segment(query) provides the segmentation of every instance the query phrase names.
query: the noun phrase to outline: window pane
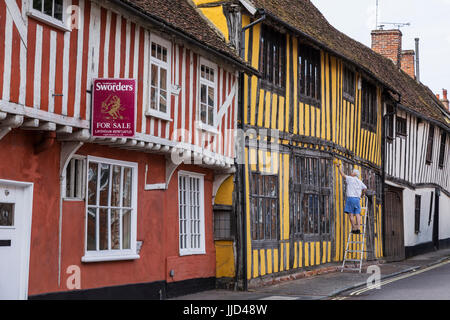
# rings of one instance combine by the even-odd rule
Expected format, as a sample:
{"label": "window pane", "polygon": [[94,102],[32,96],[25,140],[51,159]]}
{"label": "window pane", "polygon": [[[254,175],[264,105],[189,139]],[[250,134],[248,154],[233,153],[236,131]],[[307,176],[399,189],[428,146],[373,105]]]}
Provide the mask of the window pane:
{"label": "window pane", "polygon": [[214,124],[214,109],[213,107],[209,107],[208,110],[208,125],[213,126]]}
{"label": "window pane", "polygon": [[123,249],[129,249],[131,248],[130,243],[131,245],[131,210],[125,210],[123,211],[122,224],[122,237]]}
{"label": "window pane", "polygon": [[44,0],[44,9],[43,13],[48,15],[53,16],[52,12],[53,10],[53,0]]}
{"label": "window pane", "polygon": [[63,0],[55,0],[54,15],[53,14],[54,18],[55,18],[62,21],[63,7]]}
{"label": "window pane", "polygon": [[10,203],[0,203],[0,226],[14,226],[14,204]]}
{"label": "window pane", "polygon": [[156,58],[157,54],[156,56],[156,44],[154,43],[152,43],[151,48],[151,55]]}
{"label": "window pane", "polygon": [[151,98],[150,105],[151,109],[157,110],[157,93],[156,88],[152,87],[151,90]]}
{"label": "window pane", "polygon": [[151,86],[153,87],[157,87],[158,85],[158,66],[154,64],[151,64]]}
{"label": "window pane", "polygon": [[116,250],[120,249],[120,210],[118,209],[112,209],[111,212],[111,219],[110,223],[111,229],[110,233],[111,235],[111,246],[110,244],[111,249]]}
{"label": "window pane", "polygon": [[100,186],[99,190],[100,194],[99,205],[102,206],[108,206],[109,194],[109,189],[110,169],[110,165],[106,164],[101,164],[100,167],[101,167],[100,182]]}
{"label": "window pane", "polygon": [[201,122],[206,123],[206,117],[207,115],[206,106],[205,104],[201,104],[201,113],[200,111]]}
{"label": "window pane", "polygon": [[158,45],[157,46],[157,59],[162,60],[162,47]]}
{"label": "window pane", "polygon": [[165,48],[163,48],[162,55],[162,61],[167,62],[167,49]]}
{"label": "window pane", "polygon": [[87,250],[90,251],[95,251],[96,249],[96,209],[94,208],[88,208],[87,217]]}
{"label": "window pane", "polygon": [[271,219],[272,217],[271,226],[271,239],[277,239],[278,230],[277,223],[278,219],[277,206],[277,200],[272,200],[271,203]]}
{"label": "window pane", "polygon": [[167,92],[163,90],[161,90],[160,93],[160,104],[159,111],[162,112],[166,113],[167,111],[167,100],[166,95],[167,97]]}
{"label": "window pane", "polygon": [[112,186],[111,193],[112,191],[111,198],[111,206],[114,207],[119,207],[120,205],[120,194],[121,174],[121,167],[117,166],[113,166],[112,181]]}
{"label": "window pane", "polygon": [[108,209],[99,209],[99,249],[102,250],[108,250]]}
{"label": "window pane", "polygon": [[160,89],[167,90],[167,70],[163,68],[160,68]]}
{"label": "window pane", "polygon": [[206,96],[206,92],[207,88],[203,83],[201,86],[201,91],[200,102],[206,104],[207,101]]}
{"label": "window pane", "polygon": [[201,67],[201,77],[204,78],[205,78],[205,67],[203,64]]}
{"label": "window pane", "polygon": [[131,207],[132,186],[132,169],[130,168],[125,167],[123,168],[124,174],[123,180],[124,178],[123,187],[123,202],[122,206],[125,207]]}
{"label": "window pane", "polygon": [[37,10],[42,12],[42,0],[33,0],[33,8]]}
{"label": "window pane", "polygon": [[214,88],[212,87],[208,87],[208,105],[212,107],[214,106],[214,102],[215,98]]}
{"label": "window pane", "polygon": [[89,162],[88,179],[88,204],[91,205],[96,205],[97,197],[97,182],[98,168],[98,164],[93,162]]}

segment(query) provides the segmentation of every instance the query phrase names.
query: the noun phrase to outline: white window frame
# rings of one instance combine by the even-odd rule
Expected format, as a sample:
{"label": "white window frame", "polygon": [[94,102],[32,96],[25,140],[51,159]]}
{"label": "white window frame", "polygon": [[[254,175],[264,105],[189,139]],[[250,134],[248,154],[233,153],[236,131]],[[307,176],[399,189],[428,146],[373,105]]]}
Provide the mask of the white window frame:
{"label": "white window frame", "polygon": [[[151,34],[149,44],[149,59],[148,72],[149,76],[148,85],[148,104],[144,115],[163,119],[161,120],[171,121],[171,76],[172,43],[169,41],[158,36],[154,34]],[[167,71],[166,87],[167,89],[167,108],[166,112],[162,112],[151,108],[151,101],[152,97],[151,95],[152,63],[160,68],[165,68]],[[167,49],[167,62],[165,62],[156,58],[151,55],[151,49],[152,43],[162,46]],[[158,107],[159,105],[159,99],[157,99]]]}
{"label": "white window frame", "polygon": [[[86,164],[85,213],[85,225],[84,248],[85,253],[81,260],[83,262],[117,261],[118,260],[132,260],[139,259],[140,257],[136,250],[137,224],[137,186],[138,182],[137,178],[138,170],[138,164],[133,162],[129,162],[91,156],[87,156]],[[90,161],[99,164],[104,164],[115,165],[123,167],[127,167],[132,169],[132,196],[131,203],[132,207],[131,214],[131,226],[130,245],[130,249],[114,250],[105,250],[89,251],[87,250],[88,204],[88,170]],[[96,238],[98,243],[99,227],[99,220],[97,216],[96,221]],[[97,193],[99,185],[97,181]],[[122,237],[122,231],[120,236]]]}
{"label": "white window frame", "polygon": [[[197,255],[206,254],[205,243],[205,223],[204,190],[204,175],[202,174],[184,171],[179,171],[178,176],[178,228],[179,226],[178,238],[179,252],[180,256],[193,255]],[[200,236],[201,236],[199,248],[192,248],[191,246],[186,248],[181,248],[180,241],[181,236],[180,219],[180,188],[181,190],[180,181],[180,177],[193,178],[199,179],[199,202]],[[187,228],[189,232],[187,232],[188,238],[190,234],[190,224],[186,223]],[[187,199],[189,207],[189,199]]]}
{"label": "white window frame", "polygon": [[[70,160],[65,172],[63,181],[64,191],[63,197],[65,201],[83,201],[85,196],[86,184],[86,176],[87,178],[86,169],[86,164],[87,164],[85,156],[77,155],[73,155],[71,159]],[[69,167],[70,162],[74,161],[72,160],[76,160],[81,161],[82,165],[81,172],[76,172],[73,168],[71,174],[72,175],[79,175],[78,181],[79,185],[80,194],[73,197],[68,196],[67,193],[67,178],[68,180],[67,170]]]}
{"label": "white window frame", "polygon": [[[218,131],[215,125],[218,114],[218,90],[217,86],[218,82],[218,65],[202,57],[200,57],[200,61],[197,72],[198,72],[198,81],[197,106],[198,110],[197,115],[198,119],[197,123],[199,128],[214,134],[218,134]],[[207,123],[202,122],[201,115],[201,88],[202,84],[207,86],[214,87],[214,111],[213,115],[214,117],[212,126],[208,124],[208,110],[207,113],[207,120],[206,118]],[[201,66],[203,65],[214,70],[214,82],[207,79],[201,77]]]}
{"label": "white window frame", "polygon": [[29,3],[27,15],[37,20],[47,24],[56,28],[63,31],[70,32],[71,28],[66,25],[67,19],[67,11],[69,7],[67,0],[63,0],[63,2],[62,21],[57,19],[38,10],[34,9],[33,4],[34,0],[29,0]]}

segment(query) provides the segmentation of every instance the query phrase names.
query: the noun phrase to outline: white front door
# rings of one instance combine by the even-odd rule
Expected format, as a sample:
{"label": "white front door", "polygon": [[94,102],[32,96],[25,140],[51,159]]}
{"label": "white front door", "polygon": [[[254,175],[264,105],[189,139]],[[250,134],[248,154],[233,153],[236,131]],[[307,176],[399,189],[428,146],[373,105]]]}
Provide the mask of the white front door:
{"label": "white front door", "polygon": [[31,213],[32,193],[30,188],[21,183],[8,182],[0,180],[0,300],[23,299],[27,299],[29,252]]}

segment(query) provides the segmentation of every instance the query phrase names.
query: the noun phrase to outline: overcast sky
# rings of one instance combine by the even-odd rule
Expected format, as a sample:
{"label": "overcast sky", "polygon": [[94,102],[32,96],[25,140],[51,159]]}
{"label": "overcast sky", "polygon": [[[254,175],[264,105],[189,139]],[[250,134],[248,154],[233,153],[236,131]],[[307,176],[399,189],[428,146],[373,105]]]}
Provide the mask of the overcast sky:
{"label": "overcast sky", "polygon": [[[404,23],[408,22],[412,25],[401,28],[403,35],[403,50],[414,49],[415,45],[414,37],[420,38],[420,71],[421,81],[436,93],[442,94],[442,88],[450,89],[450,0],[379,0],[379,25],[383,22]],[[352,38],[370,47],[371,43],[370,31],[374,29],[376,24],[376,0],[311,0],[333,26]],[[385,29],[393,28],[393,25],[386,25]]]}

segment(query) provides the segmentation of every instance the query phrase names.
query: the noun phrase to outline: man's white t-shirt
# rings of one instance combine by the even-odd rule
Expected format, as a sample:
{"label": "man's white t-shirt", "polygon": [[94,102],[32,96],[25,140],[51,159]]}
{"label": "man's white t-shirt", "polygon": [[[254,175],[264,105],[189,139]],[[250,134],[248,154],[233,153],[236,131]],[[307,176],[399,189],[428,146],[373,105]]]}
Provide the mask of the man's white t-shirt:
{"label": "man's white t-shirt", "polygon": [[363,190],[367,189],[367,187],[361,180],[356,177],[350,176],[346,176],[347,190],[347,197],[351,197],[360,198]]}

